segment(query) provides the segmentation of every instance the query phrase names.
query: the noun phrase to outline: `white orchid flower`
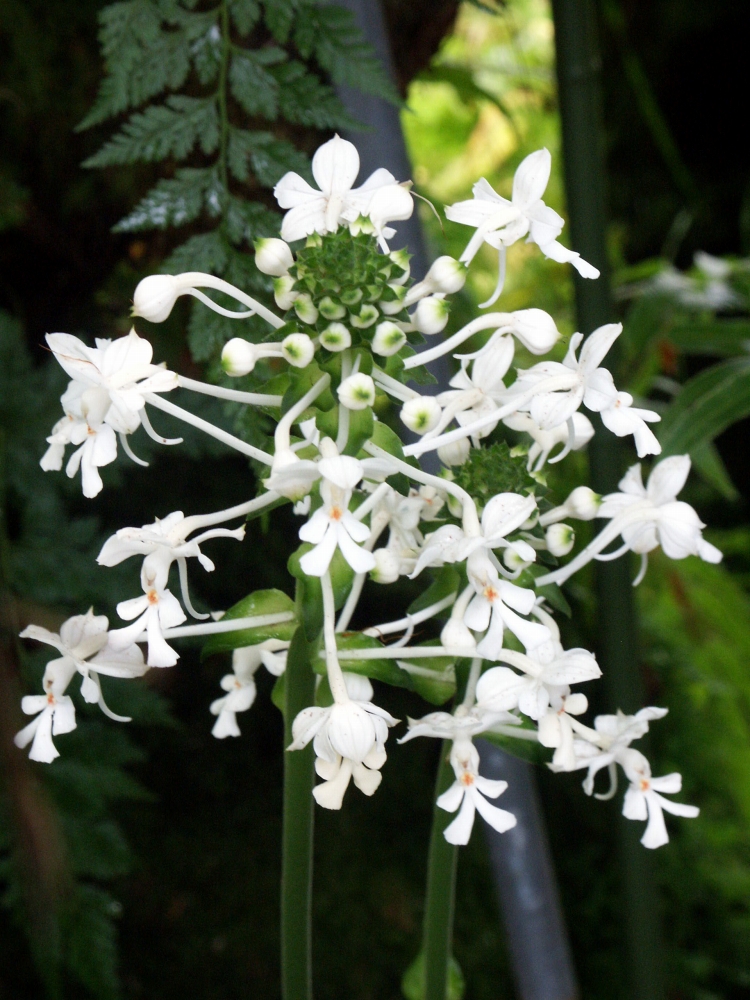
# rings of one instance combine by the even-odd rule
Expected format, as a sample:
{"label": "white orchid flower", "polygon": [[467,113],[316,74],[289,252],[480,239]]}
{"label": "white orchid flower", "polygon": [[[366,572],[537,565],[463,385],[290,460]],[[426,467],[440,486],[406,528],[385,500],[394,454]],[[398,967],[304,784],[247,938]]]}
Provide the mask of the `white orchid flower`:
{"label": "white orchid flower", "polygon": [[360,166],[359,155],[354,145],[337,135],[317,149],[312,161],[312,174],[320,190],[313,189],[304,179],[294,172],[286,173],[274,187],[274,194],[281,208],[288,209],[282,223],[281,236],[285,241],[294,241],[314,233],[325,234],[335,232],[339,225],[352,223],[360,216],[369,216],[372,205],[374,217],[372,221],[380,236],[387,238],[394,233],[386,228],[387,221],[407,218],[411,215],[412,201],[408,192],[398,184],[392,174],[383,168],[378,169],[358,188],[353,188]]}
{"label": "white orchid flower", "polygon": [[190,613],[197,618],[206,618],[210,616],[195,611],[190,600],[187,578],[187,558],[195,557],[208,573],[216,569],[213,561],[201,551],[200,544],[210,539],[221,537],[242,540],[246,531],[244,525],[237,529],[214,527],[188,540],[187,535],[200,526],[201,517],[185,517],[182,511],[175,511],[164,518],[139,528],[128,527],[120,529],[106,541],[97,558],[99,565],[111,567],[134,555],[144,555],[148,563],[147,573],[162,587],[166,586],[172,561],[178,562],[183,600]]}
{"label": "white orchid flower", "polygon": [[43,679],[44,695],[26,695],[22,700],[21,705],[23,712],[28,715],[35,714],[37,717],[14,736],[14,744],[21,749],[32,743],[29,755],[30,759],[41,762],[50,763],[60,755],[53,742],[52,736],[58,736],[72,731],[76,728],[75,707],[71,698],[64,693],[76,670],[75,665],[69,658],[65,657],[48,663]]}
{"label": "white orchid flower", "polygon": [[103,674],[114,677],[129,679],[143,675],[148,669],[139,648],[134,643],[121,649],[113,647],[109,641],[107,616],[95,616],[92,608],[84,615],[73,616],[63,623],[58,634],[36,625],[30,625],[20,633],[21,637],[35,640],[51,646],[61,653],[61,659],[50,662],[58,665],[54,669],[55,677],[71,667],[82,675],[81,692],[87,702],[99,705],[104,713],[117,721],[130,721],[111,712],[104,701],[98,675]]}
{"label": "white orchid flower", "polygon": [[97,339],[95,348],[88,348],[79,338],[63,333],[53,333],[46,336],[47,343],[61,366],[72,379],[88,388],[100,389],[108,394],[109,405],[101,418],[116,431],[125,434],[133,433],[139,427],[147,393],[164,392],[176,388],[178,383],[176,374],[152,363],[153,347],[132,329],[128,335],[114,341]]}
{"label": "white orchid flower", "polygon": [[368,678],[348,673],[343,673],[349,700],[326,708],[312,707],[305,709],[297,715],[292,726],[293,741],[288,751],[303,749],[312,739],[316,757],[315,770],[324,781],[313,789],[314,798],[322,807],[336,810],[341,808],[344,795],[351,779],[365,795],[373,795],[382,780],[380,771],[386,759],[385,744],[389,728],[398,722],[387,712],[372,703],[373,690]]}
{"label": "white orchid flower", "polygon": [[315,547],[299,559],[301,568],[307,575],[322,577],[328,568],[336,548],[340,548],[343,556],[356,573],[366,573],[375,567],[375,560],[371,553],[359,546],[370,537],[370,529],[349,511],[349,505],[354,488],[364,475],[363,464],[356,459],[346,456],[337,456],[319,460],[318,470],[323,479],[319,489],[324,503],[301,528],[299,534],[300,540],[312,543]]}
{"label": "white orchid flower", "polygon": [[[585,447],[594,435],[594,428],[590,420],[583,414],[576,412],[571,417],[573,428],[573,436],[571,441],[570,429],[567,422],[549,430],[543,430],[528,413],[517,413],[504,419],[503,423],[511,429],[529,434],[534,441],[528,452],[527,467],[528,472],[540,472],[548,460],[553,464],[557,463],[571,451],[577,451]],[[550,460],[550,455],[557,445],[562,445],[561,450]]]}
{"label": "white orchid flower", "polygon": [[447,563],[453,563],[461,559],[461,547],[465,540],[465,536],[461,528],[456,525],[448,524],[438,528],[433,532],[425,536],[415,567],[409,575],[410,579],[416,578],[426,567],[439,567]]}
{"label": "white orchid flower", "polygon": [[[620,492],[603,497],[597,516],[610,518],[610,524],[580,553],[566,565],[537,579],[537,584],[562,583],[593,558],[608,560],[615,558],[628,549],[642,555],[642,564],[634,586],[642,580],[647,567],[647,553],[660,546],[669,559],[682,559],[694,554],[711,563],[719,563],[723,557],[721,551],[701,537],[703,525],[693,507],[675,499],[687,480],[691,464],[689,455],[668,457],[654,466],[645,488],[642,481],[640,462],[631,467],[619,484]],[[602,556],[603,551],[619,534],[623,540],[622,548]]]}
{"label": "white orchid flower", "polygon": [[646,847],[653,849],[668,843],[669,839],[663,815],[664,811],[687,818],[696,818],[700,811],[697,807],[667,800],[662,793],[675,794],[681,791],[682,781],[680,773],[674,773],[653,779],[648,760],[638,751],[631,748],[622,752],[620,762],[631,784],[625,796],[622,813],[626,818],[634,820],[649,820],[640,842]]}
{"label": "white orchid flower", "polygon": [[103,421],[110,407],[110,398],[106,390],[94,387],[88,388],[81,382],[71,381],[60,400],[66,415],[57,422],[47,440],[49,447],[40,461],[40,466],[46,471],[59,471],[62,467],[65,449],[69,443],[76,447],[66,466],[66,473],[71,479],[81,470],[83,495],[92,499],[103,489],[103,483],[98,470],[114,461],[117,456],[117,441],[114,429]]}
{"label": "white orchid flower", "polygon": [[610,792],[594,796],[601,799],[611,798],[615,793],[617,785],[617,774],[615,766],[620,760],[623,751],[629,748],[631,742],[644,736],[648,731],[650,722],[664,717],[667,713],[667,709],[652,707],[645,707],[633,715],[627,715],[619,711],[615,714],[597,716],[593,722],[597,740],[576,739],[574,743],[574,752],[576,756],[576,769],[587,767],[587,775],[583,783],[584,792],[588,795],[594,794],[594,782],[597,773],[605,767],[609,768],[610,776]]}
{"label": "white orchid flower", "polygon": [[164,629],[175,627],[185,621],[186,617],[178,601],[167,588],[163,562],[152,554],[145,559],[141,572],[141,582],[144,592],[142,596],[121,602],[117,606],[117,613],[124,621],[134,620],[131,625],[110,632],[110,645],[115,649],[122,649],[139,640],[145,629],[148,646],[147,662],[149,667],[163,667],[174,666],[179,656],[167,643],[162,633]]}
{"label": "white orchid flower", "polygon": [[484,241],[501,252],[500,277],[495,295],[485,305],[491,305],[500,294],[504,272],[504,249],[528,234],[527,242],[535,242],[545,256],[558,262],[570,262],[584,278],[598,278],[600,272],[577,254],[556,241],[564,226],[564,220],[542,200],[551,173],[551,154],[544,148],[526,156],[515,172],[511,201],[497,194],[484,177],[473,186],[473,198],[447,207],[445,213],[449,220],[477,228],[461,257],[460,261],[469,264]]}
{"label": "white orchid flower", "polygon": [[102,674],[122,678],[141,677],[148,669],[137,646],[130,644],[121,650],[114,649],[108,641],[108,621],[106,616],[95,616],[91,608],[86,615],[73,616],[62,624],[59,635],[37,625],[30,625],[20,633],[21,637],[35,640],[51,646],[63,655],[47,663],[42,683],[45,694],[27,696],[22,699],[22,710],[28,715],[39,713],[33,721],[16,735],[15,744],[23,749],[33,739],[30,759],[48,763],[59,756],[51,737],[69,732],[76,728],[74,704],[65,691],[76,673],[82,674],[81,693],[88,703],[98,703],[107,716],[119,721],[130,721],[111,712],[104,702],[98,676]]}
{"label": "white orchid flower", "polygon": [[519,615],[528,615],[534,606],[536,596],[533,590],[522,588],[499,578],[498,570],[486,548],[479,548],[470,554],[467,561],[467,575],[476,592],[465,612],[463,622],[471,630],[486,633],[477,646],[477,654],[495,660],[502,650],[504,627],[508,628],[515,635],[528,651],[550,641],[550,631],[546,626],[524,619]]}
{"label": "white orchid flower", "polygon": [[278,651],[285,650],[289,643],[272,639],[257,645],[235,649],[232,656],[232,672],[221,678],[220,685],[227,694],[211,703],[210,712],[218,718],[212,729],[212,735],[220,740],[230,736],[237,737],[241,735],[236,717],[237,713],[247,711],[255,701],[257,690],[254,677],[261,665],[265,665],[276,676],[283,672],[285,664],[285,651],[279,658]]}
{"label": "white orchid flower", "polygon": [[[460,425],[466,425],[498,408],[507,393],[503,379],[513,361],[514,349],[512,337],[504,336],[499,338],[473,361],[470,376],[468,372],[468,361],[464,360],[461,368],[448,384],[453,388],[437,395],[437,401],[444,409],[439,421],[424,436],[430,438],[439,435],[455,418]],[[497,424],[488,424],[473,436],[475,445],[494,430]]]}
{"label": "white orchid flower", "polygon": [[455,739],[451,751],[450,760],[457,781],[437,799],[438,807],[448,812],[458,811],[458,815],[444,831],[445,840],[456,845],[468,844],[477,810],[493,829],[502,833],[516,826],[516,817],[511,813],[490,804],[487,799],[495,799],[507,789],[507,782],[487,779],[478,774],[479,754],[468,737]]}

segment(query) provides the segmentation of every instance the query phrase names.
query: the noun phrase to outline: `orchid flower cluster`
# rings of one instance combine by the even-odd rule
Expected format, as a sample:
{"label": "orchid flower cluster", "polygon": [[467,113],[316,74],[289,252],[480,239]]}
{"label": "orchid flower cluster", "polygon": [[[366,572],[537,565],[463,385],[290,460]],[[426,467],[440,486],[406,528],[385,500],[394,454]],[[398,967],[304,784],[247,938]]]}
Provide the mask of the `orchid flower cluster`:
{"label": "orchid flower cluster", "polygon": [[[587,444],[595,430],[582,408],[598,414],[613,434],[633,437],[639,459],[661,453],[649,425],[660,418],[617,387],[603,360],[622,330],[618,323],[572,337],[563,361],[543,360],[511,375],[516,342],[540,358],[554,348],[560,335],[552,317],[540,309],[485,312],[434,347],[420,347],[447,327],[451,297],[464,286],[468,266],[483,242],[498,250],[501,267],[491,306],[502,292],[506,249],[524,236],[553,261],[571,262],[586,279],[599,272],[557,241],[564,221],[542,201],[552,162],[545,148],[528,156],[517,169],[510,201],[480,180],[471,199],[447,208],[447,217],[474,230],[461,260],[440,256],[421,280],[412,282],[407,252],[390,250],[394,224],[414,210],[410,187],[381,168],[355,188],[360,162],[355,146],[337,136],[317,150],[311,166],[317,189],[291,172],[274,189],[284,215],[280,237],[257,242],[256,266],[274,279],[275,311],[213,275],[198,273],[147,276],[134,291],[134,315],[156,323],[167,319],[179,296],[189,295],[238,322],[239,335],[225,345],[221,359],[227,375],[243,379],[241,390],[194,381],[152,363],[152,346],[136,333],[91,347],[63,332],[47,335],[48,346],[71,379],[41,467],[60,470],[69,444],[68,477],[81,470],[84,496],[94,497],[103,489],[99,469],[115,460],[118,446],[142,466],[128,439],[139,427],[162,444],[176,444],[153,428],[148,408],[164,412],[222,441],[254,461],[263,488],[246,502],[216,513],[186,516],[179,510],[140,528],[124,527],[104,544],[97,561],[106,567],[139,557],[141,593],[117,604],[118,628],[92,611],[65,621],[59,635],[31,625],[21,635],[51,645],[61,655],[47,664],[40,694],[24,697],[21,708],[34,718],[15,738],[34,760],[49,762],[59,755],[52,739],[75,728],[75,706],[66,690],[80,674],[82,697],[118,720],[104,703],[100,675],[131,679],[177,663],[176,639],[205,636],[207,651],[232,650],[232,671],[221,679],[222,695],[210,705],[217,739],[240,735],[238,719],[256,700],[255,674],[263,666],[283,685],[293,634],[303,628],[318,681],[316,700],[293,719],[291,754],[313,742],[319,781],[313,793],[319,806],[338,810],[351,783],[369,797],[380,785],[389,732],[399,721],[376,703],[371,677],[413,689],[439,708],[455,696],[454,705],[410,721],[401,742],[424,736],[448,741],[455,782],[437,801],[454,818],[444,832],[451,844],[467,844],[477,811],[498,832],[515,826],[515,816],[495,804],[507,785],[481,777],[475,735],[534,741],[551,750],[553,771],[585,770],[584,792],[593,795],[596,773],[607,769],[611,787],[597,798],[615,795],[618,764],[628,781],[623,815],[648,822],[641,842],[652,849],[668,841],[663,812],[695,817],[699,810],[664,797],[681,791],[678,773],[653,778],[647,757],[631,746],[666,709],[646,707],[635,715],[602,715],[586,725],[587,697],[577,687],[601,676],[594,654],[582,648],[564,649],[549,601],[556,588],[592,560],[641,554],[640,583],[651,551],[718,562],[722,554],[702,537],[703,525],[692,507],[676,499],[691,469],[688,456],[672,456],[654,464],[644,486],[640,464],[633,465],[614,494],[602,497],[581,484],[559,506],[542,509],[533,491],[500,493],[482,500],[460,485],[462,471],[500,425],[528,437],[527,462],[532,475]],[[243,540],[245,519],[286,501],[295,505],[301,545],[290,561],[298,601],[278,591],[255,591],[225,612],[201,613],[191,603],[187,562],[215,570],[201,546],[216,538]],[[164,398],[180,388],[259,408],[276,421],[266,452]],[[429,572],[434,582],[402,618],[353,631],[349,628],[367,579],[384,585]],[[459,364],[449,388],[430,394],[427,365],[449,353]],[[574,521],[603,520],[602,530],[574,556]],[[270,329],[259,343],[242,336],[242,321],[259,316]],[[413,642],[417,625],[444,621],[433,642]],[[436,451],[443,473],[427,473],[416,459]],[[203,290],[220,291],[242,307],[231,311]],[[480,332],[485,343],[472,353],[454,353]],[[399,418],[412,437],[406,446],[394,429]],[[174,563],[181,601],[169,588]]]}

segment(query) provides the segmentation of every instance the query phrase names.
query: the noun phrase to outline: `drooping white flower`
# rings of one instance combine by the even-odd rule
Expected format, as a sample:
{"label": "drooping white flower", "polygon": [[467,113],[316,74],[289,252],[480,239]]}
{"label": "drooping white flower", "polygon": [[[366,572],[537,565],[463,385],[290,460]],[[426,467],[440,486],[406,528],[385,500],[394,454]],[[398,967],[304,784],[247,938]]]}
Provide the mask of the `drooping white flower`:
{"label": "drooping white flower", "polygon": [[[503,423],[513,430],[529,433],[534,442],[528,452],[527,468],[529,472],[540,472],[548,460],[554,465],[565,457],[569,451],[577,451],[585,447],[594,435],[594,428],[590,420],[583,414],[576,412],[571,417],[573,432],[571,441],[570,426],[567,422],[549,430],[541,429],[529,414],[520,412],[503,419]],[[550,460],[550,455],[557,445],[563,445],[562,449]]]}
{"label": "drooping white flower", "polygon": [[144,573],[159,590],[166,587],[172,562],[178,561],[183,598],[188,609],[194,617],[209,617],[205,615],[198,615],[193,609],[188,592],[186,562],[187,558],[196,558],[206,571],[211,572],[216,568],[213,561],[201,551],[200,544],[210,539],[222,537],[243,540],[245,532],[244,525],[237,529],[214,527],[188,540],[187,536],[195,529],[195,519],[185,517],[182,511],[177,511],[140,528],[128,527],[120,529],[106,541],[97,558],[99,565],[111,567],[134,555],[144,555]]}
{"label": "drooping white flower", "polygon": [[104,390],[96,387],[88,388],[81,382],[71,381],[60,400],[66,415],[57,422],[47,440],[49,447],[40,461],[41,468],[46,471],[59,471],[62,467],[65,449],[69,443],[77,447],[66,464],[66,474],[72,479],[81,469],[83,494],[88,498],[96,497],[104,486],[98,470],[114,461],[117,456],[117,441],[114,429],[103,421],[110,405],[109,394]]}
{"label": "drooping white flower", "polygon": [[621,533],[624,541],[637,553],[646,553],[660,545],[667,556],[674,559],[681,559],[693,554],[708,562],[719,563],[723,554],[714,546],[704,540],[701,532],[705,526],[690,505],[675,499],[687,480],[691,465],[689,455],[668,457],[654,466],[645,487],[642,482],[640,462],[631,467],[618,485],[621,492],[604,496],[598,516],[612,518],[629,511],[641,510],[646,515],[653,515],[642,522],[624,527]]}
{"label": "drooping white flower", "polygon": [[312,174],[320,190],[313,189],[304,179],[294,172],[285,173],[273,190],[280,207],[287,210],[282,223],[281,236],[285,241],[293,241],[317,232],[322,235],[336,231],[339,225],[352,223],[360,216],[368,216],[373,208],[373,223],[384,237],[388,239],[388,230],[384,227],[388,221],[409,217],[412,208],[405,203],[405,194],[411,204],[411,197],[387,170],[380,168],[371,175],[360,188],[353,188],[360,166],[359,155],[354,145],[337,135],[317,149],[312,161]]}
{"label": "drooping white flower", "polygon": [[551,171],[551,156],[546,148],[532,153],[522,161],[515,173],[511,200],[509,201],[496,193],[483,177],[473,188],[473,199],[455,204],[446,208],[446,217],[452,221],[471,226],[477,230],[461,257],[462,262],[470,263],[483,241],[498,249],[509,246],[528,234],[527,242],[535,242],[545,256],[559,262],[570,262],[584,278],[598,278],[599,271],[557,241],[565,221],[542,201]]}
{"label": "drooping white flower", "polygon": [[315,770],[324,781],[313,789],[313,794],[319,805],[329,809],[340,810],[345,792],[352,778],[357,787],[368,796],[375,792],[381,781],[380,771],[386,759],[385,744],[389,728],[398,722],[387,712],[372,703],[373,689],[367,678],[345,672],[344,677],[349,700],[326,708],[312,707],[305,709],[297,715],[292,726],[293,742],[287,749],[291,751],[304,748],[312,739],[316,757]]}
{"label": "drooping white flower", "polygon": [[278,651],[285,649],[288,643],[272,639],[257,645],[235,649],[232,656],[232,673],[225,675],[220,682],[222,688],[227,694],[211,703],[210,712],[218,717],[212,729],[212,735],[217,738],[237,737],[241,735],[236,716],[238,712],[247,711],[255,701],[257,691],[254,677],[261,664],[277,676],[284,671],[286,653],[279,655]]}
{"label": "drooping white flower", "polygon": [[304,541],[312,543],[315,547],[300,558],[300,566],[307,575],[322,577],[327,570],[336,548],[340,548],[343,556],[356,573],[367,573],[375,567],[373,554],[359,546],[370,537],[370,529],[354,517],[349,508],[352,491],[364,474],[362,463],[352,457],[338,456],[322,459],[318,464],[319,473],[323,478],[320,488],[323,505],[315,511],[310,520],[299,530],[299,537]]}
{"label": "drooping white flower", "polygon": [[21,705],[23,712],[28,715],[36,715],[35,719],[15,735],[14,744],[22,750],[31,742],[30,759],[50,764],[59,754],[51,738],[72,731],[76,728],[75,707],[71,698],[64,693],[75,671],[75,665],[64,659],[51,661],[47,666],[43,680],[45,694],[24,696]]}
{"label": "drooping white flower", "polygon": [[63,333],[46,334],[47,343],[60,365],[72,379],[85,387],[102,390],[108,394],[109,404],[101,418],[116,431],[125,434],[133,433],[140,425],[140,413],[145,405],[145,394],[163,392],[178,387],[176,374],[152,363],[153,350],[151,344],[131,330],[129,334],[114,341],[97,339],[95,348],[88,348],[79,338]]}
{"label": "drooping white flower", "polygon": [[[485,351],[473,361],[470,376],[465,361],[460,370],[450,381],[451,389],[439,394],[436,401],[444,408],[439,421],[428,434],[435,437],[444,430],[454,418],[463,426],[471,423],[498,408],[506,393],[503,379],[513,360],[514,349],[512,337],[502,337],[495,341],[490,350]],[[472,436],[475,444],[494,430],[496,424],[489,424]]]}
{"label": "drooping white flower", "polygon": [[535,622],[531,622],[519,616],[530,614],[536,599],[534,591],[519,587],[514,584],[499,578],[498,571],[486,550],[480,548],[473,552],[467,559],[467,575],[476,592],[464,615],[464,624],[472,631],[487,632],[477,647],[478,654],[491,659],[496,659],[503,647],[503,634],[505,626],[515,635],[528,651],[549,641],[550,635],[547,627]]}
{"label": "drooping white flower", "polygon": [[682,783],[681,775],[677,772],[653,779],[648,760],[638,751],[632,748],[622,752],[620,762],[631,784],[625,795],[622,812],[626,818],[634,820],[648,820],[646,829],[641,839],[641,843],[648,848],[654,849],[667,843],[669,839],[663,814],[664,811],[688,818],[696,818],[700,811],[697,807],[667,800],[662,793],[675,794],[681,791]]}
{"label": "drooping white flower", "polygon": [[633,715],[627,715],[618,710],[617,714],[597,716],[594,721],[594,728],[598,738],[596,743],[591,740],[576,739],[574,743],[574,751],[576,758],[576,769],[587,768],[587,775],[583,783],[584,793],[592,796],[596,774],[605,767],[609,767],[612,788],[610,793],[595,796],[601,798],[610,798],[616,789],[616,773],[614,765],[618,763],[623,752],[628,749],[632,741],[640,738],[648,732],[650,722],[664,717],[668,710],[652,706],[640,710]]}
{"label": "drooping white flower", "polygon": [[75,728],[75,711],[72,701],[64,692],[77,671],[82,676],[81,693],[88,703],[98,703],[105,713],[116,720],[129,721],[113,714],[105,704],[98,677],[99,673],[121,678],[133,678],[143,675],[147,669],[139,648],[132,644],[121,650],[114,649],[108,641],[108,621],[106,616],[95,616],[91,608],[86,615],[73,616],[64,622],[58,634],[36,625],[29,625],[20,636],[53,646],[62,656],[48,662],[43,679],[44,695],[25,697],[22,702],[23,711],[27,714],[42,713],[15,737],[16,745],[23,748],[34,738],[30,758],[48,763],[59,755],[52,741],[52,735],[59,735]]}
{"label": "drooping white flower", "polygon": [[141,582],[144,592],[143,596],[120,602],[117,606],[117,614],[124,620],[129,621],[135,619],[132,624],[110,632],[109,642],[113,649],[122,649],[138,641],[145,629],[148,646],[147,662],[149,667],[163,667],[174,666],[179,656],[167,643],[162,633],[164,629],[174,627],[185,621],[186,617],[178,601],[167,588],[161,559],[152,555],[145,558],[141,573]]}
{"label": "drooping white flower", "polygon": [[445,840],[456,845],[468,844],[477,810],[493,829],[502,833],[516,826],[516,817],[511,813],[489,803],[487,799],[495,799],[507,789],[507,782],[484,778],[478,774],[479,755],[469,737],[455,739],[451,749],[450,760],[456,779],[455,783],[437,799],[438,807],[448,812],[458,811],[458,815],[444,831]]}

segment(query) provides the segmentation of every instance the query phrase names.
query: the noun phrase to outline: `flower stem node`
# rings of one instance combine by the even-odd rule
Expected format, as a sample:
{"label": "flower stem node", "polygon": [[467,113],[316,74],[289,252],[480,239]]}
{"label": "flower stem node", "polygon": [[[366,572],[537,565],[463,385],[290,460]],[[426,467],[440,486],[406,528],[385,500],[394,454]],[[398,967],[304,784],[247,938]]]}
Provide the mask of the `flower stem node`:
{"label": "flower stem node", "polygon": [[351,334],[349,330],[343,323],[337,322],[333,322],[320,334],[320,342],[323,347],[332,352],[336,353],[345,350],[351,346]]}
{"label": "flower stem node", "polygon": [[412,323],[418,331],[426,335],[434,335],[441,332],[447,324],[450,313],[450,303],[440,294],[425,297],[420,301],[411,317]]}
{"label": "flower stem node", "polygon": [[572,549],[575,543],[575,531],[571,526],[564,523],[557,523],[550,526],[547,530],[545,537],[547,548],[551,555],[558,557],[566,556]]}
{"label": "flower stem node", "polygon": [[375,400],[375,386],[371,376],[361,373],[357,373],[346,378],[338,388],[338,397],[342,405],[351,410],[363,410],[373,405]]}
{"label": "flower stem node", "polygon": [[294,367],[300,368],[304,368],[313,360],[315,349],[312,339],[306,334],[302,333],[294,333],[287,336],[282,343],[282,352],[283,356],[288,363]]}
{"label": "flower stem node", "polygon": [[383,321],[376,328],[374,337],[372,343],[372,349],[375,354],[384,357],[389,357],[397,353],[403,346],[406,342],[406,336],[402,329],[395,323],[391,321]]}
{"label": "flower stem node", "polygon": [[319,303],[319,310],[322,316],[328,320],[341,320],[346,314],[346,310],[344,306],[329,296],[324,296]]}
{"label": "flower stem node", "polygon": [[292,253],[287,243],[277,238],[258,239],[254,243],[256,253],[255,262],[257,267],[262,273],[276,277],[285,276],[294,262]]}
{"label": "flower stem node", "polygon": [[[401,410],[401,421],[412,431],[419,434],[428,433],[437,426],[442,415],[442,408],[434,396],[416,396],[405,402]],[[468,441],[466,441],[467,451],[468,457]],[[454,447],[449,445],[449,449]]]}
{"label": "flower stem node", "polygon": [[240,377],[249,374],[254,368],[259,356],[257,346],[242,338],[233,338],[223,347],[221,358],[222,367],[225,373],[232,377]]}

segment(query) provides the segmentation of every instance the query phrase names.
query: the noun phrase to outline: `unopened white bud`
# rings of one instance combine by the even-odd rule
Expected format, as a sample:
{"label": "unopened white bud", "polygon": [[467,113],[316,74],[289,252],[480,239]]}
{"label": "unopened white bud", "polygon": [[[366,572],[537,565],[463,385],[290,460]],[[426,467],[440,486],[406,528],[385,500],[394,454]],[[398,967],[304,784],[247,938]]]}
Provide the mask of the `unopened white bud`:
{"label": "unopened white bud", "polygon": [[581,520],[592,520],[598,515],[602,500],[601,496],[586,486],[580,486],[573,490],[565,502],[564,506],[567,511],[568,516]]}
{"label": "unopened white bud", "polygon": [[393,279],[394,283],[403,284],[407,281],[410,275],[410,256],[405,249],[390,252],[390,258],[404,273],[397,278]]}
{"label": "unopened white bud", "polygon": [[388,301],[381,298],[379,301],[379,309],[386,315],[396,315],[404,309],[403,302],[406,295],[406,288],[402,285],[398,285],[394,283],[389,283],[388,288],[397,296],[392,301]]}
{"label": "unopened white bud", "polygon": [[406,402],[401,411],[401,420],[412,431],[419,434],[424,434],[434,429],[437,425],[442,415],[442,409],[435,396],[416,396]]}
{"label": "unopened white bud", "polygon": [[359,329],[366,329],[373,325],[379,318],[379,313],[377,308],[371,304],[364,304],[361,308],[358,314],[350,314],[350,318],[352,325]]}
{"label": "unopened white bud", "polygon": [[310,295],[306,293],[302,293],[297,296],[294,302],[294,309],[299,319],[303,322],[309,324],[313,324],[317,321],[318,315],[318,310],[314,304]]}
{"label": "unopened white bud", "polygon": [[545,539],[548,551],[555,557],[561,557],[567,555],[572,549],[575,543],[575,531],[571,526],[563,523],[556,523],[549,527],[545,535]]}
{"label": "unopened white bud", "polygon": [[565,710],[568,714],[575,715],[580,715],[586,712],[588,707],[588,703],[586,695],[580,692],[575,692],[565,697]]}
{"label": "unopened white bud", "polygon": [[273,283],[275,301],[279,308],[285,311],[289,310],[293,305],[299,293],[294,290],[295,279],[290,275],[284,275],[275,279]]}
{"label": "unopened white bud", "polygon": [[302,333],[294,333],[287,336],[282,343],[282,354],[289,364],[295,367],[301,368],[305,367],[313,360],[315,349],[312,339],[306,334]]}
{"label": "unopened white bud", "polygon": [[430,285],[434,291],[449,294],[457,292],[463,287],[467,274],[467,266],[449,256],[442,256],[437,258],[430,268],[424,280],[426,284]]}
{"label": "unopened white bud", "polygon": [[468,438],[462,438],[438,448],[438,456],[445,466],[458,466],[462,465],[468,460],[470,451],[470,443]]}
{"label": "unopened white bud", "polygon": [[319,309],[324,318],[330,320],[340,320],[345,316],[346,310],[342,304],[329,296],[325,296],[319,303]]}
{"label": "unopened white bud", "polygon": [[151,275],[141,280],[135,290],[133,301],[132,315],[144,318],[149,322],[160,323],[167,319],[181,291],[180,284],[175,276],[169,275]]}
{"label": "unopened white bud", "polygon": [[549,314],[539,308],[530,308],[513,312],[513,332],[521,343],[531,352],[538,355],[547,353],[556,343],[560,335],[553,319]]}
{"label": "unopened white bud", "polygon": [[503,551],[503,562],[507,569],[512,572],[515,572],[522,569],[528,564],[522,557],[518,551],[515,548],[509,547]]}
{"label": "unopened white bud", "polygon": [[454,618],[450,618],[442,630],[440,635],[441,645],[448,649],[460,649],[473,650],[476,646],[476,641],[470,630],[460,619]]}
{"label": "unopened white bud", "polygon": [[279,277],[287,274],[294,261],[292,253],[287,243],[277,238],[266,238],[255,241],[254,245],[256,253],[255,262],[258,269],[264,274]]}
{"label": "unopened white bud", "polygon": [[411,317],[412,322],[417,330],[426,335],[433,335],[442,331],[447,324],[450,312],[450,305],[448,301],[439,295],[433,295],[425,298],[420,301]]}
{"label": "unopened white bud", "polygon": [[222,351],[221,362],[223,370],[232,377],[244,376],[252,371],[259,357],[257,346],[241,338],[234,338],[226,343]]}
{"label": "unopened white bud", "polygon": [[373,552],[376,564],[374,568],[370,573],[370,578],[375,582],[381,584],[390,584],[396,582],[399,577],[399,560],[395,554],[390,550],[386,548],[380,548]]}
{"label": "unopened white bud", "polygon": [[333,322],[320,334],[320,342],[323,347],[332,352],[339,352],[344,350],[351,345],[351,334],[348,328],[344,324],[337,322]]}
{"label": "unopened white bud", "polygon": [[385,357],[391,356],[397,353],[406,342],[406,336],[402,329],[391,321],[383,321],[376,328],[374,337],[372,343],[372,349],[375,354]]}
{"label": "unopened white bud", "polygon": [[375,403],[375,386],[371,376],[361,373],[357,373],[345,379],[338,388],[338,396],[342,405],[351,410],[363,410]]}

